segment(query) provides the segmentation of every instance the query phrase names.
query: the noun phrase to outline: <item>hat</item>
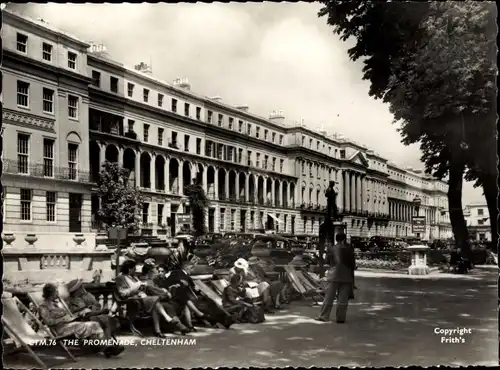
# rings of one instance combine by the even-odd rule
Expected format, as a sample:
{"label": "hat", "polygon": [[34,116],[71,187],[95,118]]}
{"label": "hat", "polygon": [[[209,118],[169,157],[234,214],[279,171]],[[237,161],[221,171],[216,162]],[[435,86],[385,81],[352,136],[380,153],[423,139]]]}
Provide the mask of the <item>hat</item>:
{"label": "hat", "polygon": [[77,290],[82,286],[83,282],[81,279],[75,279],[73,280],[72,280],[68,283],[67,283],[66,287],[69,293],[71,293]]}
{"label": "hat", "polygon": [[240,258],[235,261],[234,266],[236,268],[246,270],[248,267],[248,263],[245,259],[241,258]]}
{"label": "hat", "polygon": [[259,257],[253,256],[249,258],[248,263],[251,264],[258,263],[262,260]]}

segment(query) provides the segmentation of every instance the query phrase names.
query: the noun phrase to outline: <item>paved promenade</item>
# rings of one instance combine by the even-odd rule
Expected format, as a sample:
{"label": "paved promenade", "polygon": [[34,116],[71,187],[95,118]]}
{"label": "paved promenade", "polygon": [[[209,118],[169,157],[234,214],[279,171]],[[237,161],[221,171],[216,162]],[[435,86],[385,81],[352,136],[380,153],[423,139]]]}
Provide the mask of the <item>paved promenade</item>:
{"label": "paved promenade", "polygon": [[[121,338],[133,340],[137,345],[127,347],[126,352],[114,359],[105,359],[100,356],[81,356],[75,365],[55,358],[49,361],[50,366],[88,368],[129,367],[133,368],[154,367],[214,367],[221,366],[254,367],[313,366],[325,367],[346,366],[393,366],[416,365],[424,366],[437,365],[461,366],[472,365],[494,365],[498,362],[497,288],[497,272],[482,273],[480,279],[419,279],[375,277],[358,277],[356,296],[349,309],[347,323],[343,325],[315,322],[312,318],[316,316],[319,308],[308,302],[296,302],[286,310],[268,316],[265,323],[253,325],[236,325],[231,330],[203,329],[188,336],[196,339],[196,346],[142,346],[139,339],[128,335]],[[14,359],[6,358],[6,367],[33,368],[33,363],[24,354]],[[471,332],[463,335],[447,335],[434,333],[439,329],[454,329],[458,327]],[[456,343],[451,343],[455,337],[461,339]]]}

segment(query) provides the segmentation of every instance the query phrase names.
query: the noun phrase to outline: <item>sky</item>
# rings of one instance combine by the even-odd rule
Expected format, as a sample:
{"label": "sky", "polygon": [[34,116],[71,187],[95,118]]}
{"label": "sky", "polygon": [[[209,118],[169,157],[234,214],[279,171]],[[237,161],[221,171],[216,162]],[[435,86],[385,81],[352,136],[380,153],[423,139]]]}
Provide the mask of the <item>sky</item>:
{"label": "sky", "polygon": [[[151,63],[154,77],[170,82],[179,77],[188,78],[193,91],[210,97],[218,96],[229,105],[248,105],[251,112],[266,118],[272,110],[283,110],[288,123],[302,121],[311,129],[323,129],[329,133],[339,133],[356,142],[367,146],[398,165],[421,168],[419,145],[404,146],[387,105],[368,96],[369,82],[362,80],[362,62],[352,62],[346,53],[355,41],[342,42],[326,23],[326,18],[318,18],[317,14],[322,5],[317,3],[195,3],[191,4],[8,4],[9,8],[33,18],[41,18],[52,25],[87,41],[105,44],[112,58],[129,66],[142,62]],[[471,183],[464,183],[463,203],[484,202],[482,191],[473,188]]]}

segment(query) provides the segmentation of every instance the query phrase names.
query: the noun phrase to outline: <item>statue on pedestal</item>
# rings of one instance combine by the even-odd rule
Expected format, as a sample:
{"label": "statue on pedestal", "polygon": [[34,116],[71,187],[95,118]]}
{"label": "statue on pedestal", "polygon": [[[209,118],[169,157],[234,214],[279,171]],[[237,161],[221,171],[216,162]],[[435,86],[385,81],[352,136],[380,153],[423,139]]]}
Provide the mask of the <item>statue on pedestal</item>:
{"label": "statue on pedestal", "polygon": [[320,272],[320,276],[324,276],[324,255],[327,249],[327,246],[335,244],[335,229],[334,222],[338,220],[339,216],[336,201],[337,193],[334,188],[335,184],[335,181],[330,181],[328,189],[324,192],[327,199],[327,207],[326,211],[325,220],[319,227],[319,252]]}
{"label": "statue on pedestal", "polygon": [[336,202],[337,194],[334,187],[335,187],[335,181],[330,181],[329,186],[325,192],[325,195],[327,199],[327,218],[331,221],[336,221],[338,218],[338,210]]}

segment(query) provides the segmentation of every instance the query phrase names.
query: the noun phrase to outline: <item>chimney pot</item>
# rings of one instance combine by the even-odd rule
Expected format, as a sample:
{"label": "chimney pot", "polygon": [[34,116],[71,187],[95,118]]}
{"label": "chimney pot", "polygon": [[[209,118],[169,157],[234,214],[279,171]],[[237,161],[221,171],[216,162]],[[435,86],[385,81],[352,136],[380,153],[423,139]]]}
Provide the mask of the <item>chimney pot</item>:
{"label": "chimney pot", "polygon": [[248,105],[240,105],[242,106],[237,106],[236,108],[244,112],[248,112],[249,110],[249,109]]}

